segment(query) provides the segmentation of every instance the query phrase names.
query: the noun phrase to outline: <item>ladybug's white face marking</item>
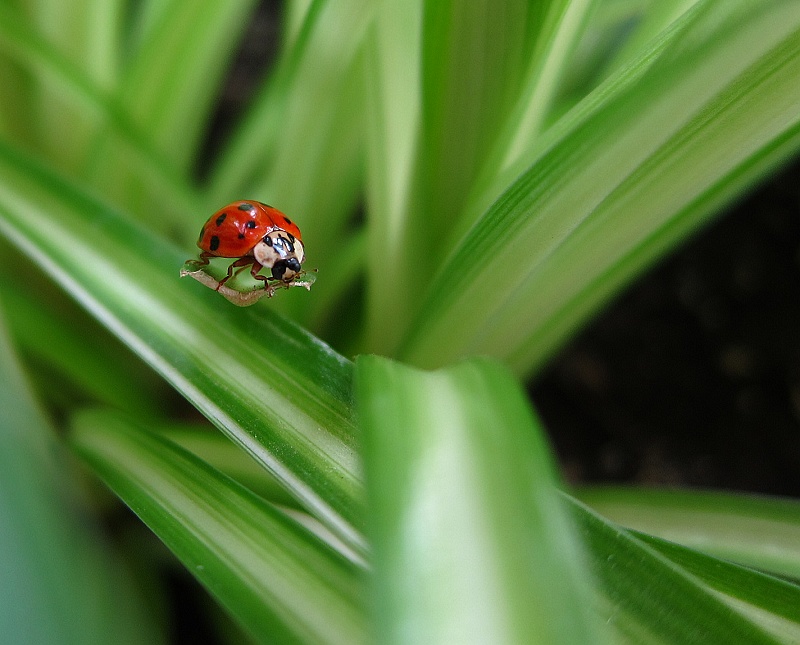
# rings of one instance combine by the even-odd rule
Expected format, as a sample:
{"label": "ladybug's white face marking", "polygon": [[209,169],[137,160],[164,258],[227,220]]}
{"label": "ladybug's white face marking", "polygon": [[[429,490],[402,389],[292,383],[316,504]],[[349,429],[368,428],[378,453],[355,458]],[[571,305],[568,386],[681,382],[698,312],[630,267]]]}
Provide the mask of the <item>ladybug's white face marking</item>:
{"label": "ladybug's white face marking", "polygon": [[301,270],[301,266],[305,259],[304,248],[302,242],[282,229],[273,229],[253,248],[253,255],[257,262],[266,267],[271,269],[273,278],[289,283]]}

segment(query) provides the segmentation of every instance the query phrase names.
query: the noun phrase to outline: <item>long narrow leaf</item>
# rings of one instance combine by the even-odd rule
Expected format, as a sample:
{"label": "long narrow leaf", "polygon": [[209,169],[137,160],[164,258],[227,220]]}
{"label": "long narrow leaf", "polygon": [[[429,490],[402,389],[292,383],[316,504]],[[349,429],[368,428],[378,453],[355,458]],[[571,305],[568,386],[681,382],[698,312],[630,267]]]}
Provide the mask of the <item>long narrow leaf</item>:
{"label": "long narrow leaf", "polygon": [[[520,373],[533,371],[582,320],[627,279],[704,221],[717,208],[798,147],[800,136],[800,4],[787,0],[764,0],[757,3],[709,2],[669,57],[664,55],[639,81],[600,106],[594,114],[540,157],[500,198],[464,240],[431,286],[426,304],[402,355],[423,366],[439,365],[463,354],[486,353],[508,359]],[[495,258],[487,249],[503,250]]]}
{"label": "long narrow leaf", "polygon": [[186,2],[172,0],[164,4],[166,8],[157,14],[157,20],[147,31],[144,39],[127,68],[117,96],[120,103],[125,105],[132,121],[147,129],[151,143],[177,167],[185,171],[194,158],[199,139],[222,75],[238,44],[234,35],[240,33],[254,5],[255,0],[201,0]]}
{"label": "long narrow leaf", "polygon": [[72,445],[105,481],[173,551],[192,574],[200,580],[255,638],[264,643],[295,643],[352,645],[365,642],[365,624],[361,609],[362,593],[359,570],[284,514],[180,448],[113,415],[99,412],[79,415],[72,436]]}
{"label": "long narrow leaf", "polygon": [[800,578],[800,502],[795,500],[738,495],[706,491],[692,491],[607,488],[586,488],[578,493],[579,498],[605,516],[619,524],[673,541],[713,555],[786,576]]}
{"label": "long narrow leaf", "polygon": [[349,400],[349,363],[320,342],[260,306],[244,310],[232,306],[195,281],[179,281],[178,271],[185,258],[181,253],[8,147],[0,145],[0,233],[33,259],[99,319],[147,361],[221,429],[278,477],[312,512],[351,543],[361,543],[355,525],[360,524],[360,486]]}
{"label": "long narrow leaf", "polygon": [[686,643],[712,645],[735,643],[787,645],[796,642],[800,632],[797,608],[800,597],[800,588],[742,568],[628,532],[596,515],[577,502],[572,502],[575,519],[583,528],[584,539],[590,552],[596,581],[594,607],[602,619],[615,631],[620,642],[638,645]]}
{"label": "long narrow leaf", "polygon": [[375,605],[381,643],[525,643],[604,643],[602,628],[589,620],[584,592],[588,584],[581,547],[555,487],[555,475],[546,444],[514,379],[497,364],[477,360],[435,373],[424,373],[376,357],[360,357],[357,363],[357,389],[360,418],[363,426],[377,596]]}

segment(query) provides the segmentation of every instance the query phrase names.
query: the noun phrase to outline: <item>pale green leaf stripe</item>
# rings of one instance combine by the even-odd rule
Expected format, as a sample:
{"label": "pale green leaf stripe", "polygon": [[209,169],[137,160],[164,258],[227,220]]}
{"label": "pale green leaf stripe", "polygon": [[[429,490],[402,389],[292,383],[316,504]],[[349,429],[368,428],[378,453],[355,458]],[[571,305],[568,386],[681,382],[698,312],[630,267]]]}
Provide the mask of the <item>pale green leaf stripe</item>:
{"label": "pale green leaf stripe", "polygon": [[71,437],[72,445],[110,487],[155,532],[187,567],[259,642],[353,645],[366,642],[360,570],[274,507],[177,446],[112,414],[96,412],[77,415]]}
{"label": "pale green leaf stripe", "polygon": [[512,164],[539,134],[548,115],[555,95],[564,76],[565,68],[574,53],[577,41],[586,28],[589,17],[598,3],[594,0],[554,0],[546,4],[547,12],[542,17],[535,48],[524,80],[525,84],[515,103],[515,107],[506,130],[508,135],[499,139],[500,164],[486,169],[491,174]]}
{"label": "pale green leaf stripe", "polygon": [[360,356],[356,364],[358,409],[362,425],[375,577],[377,629],[381,643],[394,645],[427,643],[568,644],[605,642],[602,626],[590,622],[584,555],[576,533],[563,506],[546,441],[533,419],[524,395],[510,374],[497,364],[478,359],[435,373],[420,372],[378,357]]}
{"label": "pale green leaf stripe", "polygon": [[31,395],[3,325],[0,320],[0,492],[0,629],[3,642],[16,645],[36,645],[58,643],[63,645],[152,644],[163,642],[163,634],[146,614],[142,600],[136,596],[120,562],[113,558],[80,502],[81,492],[65,453]]}
{"label": "pale green leaf stripe", "polygon": [[[0,3],[0,46],[14,59],[58,89],[62,100],[96,122],[98,128],[102,126],[115,141],[117,158],[112,166],[117,167],[121,157],[127,161],[126,170],[135,172],[147,191],[155,192],[161,200],[162,210],[170,212],[172,216],[166,223],[178,221],[185,224],[186,217],[198,212],[199,197],[163,155],[158,153],[142,131],[134,124],[107,92],[103,91],[79,69],[58,53],[33,31],[19,13]],[[165,226],[165,217],[151,218],[153,226]]]}
{"label": "pale green leaf stripe", "polygon": [[703,491],[607,488],[582,488],[577,494],[580,499],[603,515],[621,525],[667,539],[713,555],[785,576],[800,578],[800,504],[797,500]]}
{"label": "pale green leaf stripe", "polygon": [[737,611],[788,643],[800,642],[800,587],[795,583],[705,555],[691,549],[646,534],[632,533],[637,538],[662,554],[721,595],[723,601]]}
{"label": "pale green leaf stripe", "polygon": [[[173,0],[166,3],[166,9],[158,13],[156,21],[149,26],[144,38],[125,70],[116,96],[134,122],[146,127],[152,144],[177,167],[185,170],[194,160],[201,134],[224,72],[238,45],[238,38],[255,4],[255,0],[198,0],[187,2]],[[113,155],[113,149],[101,148],[108,156]],[[102,163],[97,170],[106,170]]]}
{"label": "pale green leaf stripe", "polygon": [[185,256],[10,148],[0,144],[0,233],[35,261],[108,328],[130,346],[224,432],[272,472],[318,518],[352,545],[362,543],[354,524],[360,524],[361,489],[350,408],[349,363],[321,342],[270,312],[269,305],[238,309],[195,281],[177,278]]}
{"label": "pale green leaf stripe", "polygon": [[565,497],[581,530],[589,552],[596,581],[593,608],[603,623],[615,632],[617,642],[633,645],[672,645],[676,644],[715,645],[734,643],[788,645],[797,641],[785,638],[786,634],[800,635],[797,606],[800,596],[798,588],[727,563],[697,554],[666,549],[668,555],[629,532],[598,516],[578,502]]}
{"label": "pale green leaf stripe", "polygon": [[[707,3],[714,10],[703,13],[673,56],[663,56],[640,81],[613,98],[545,154],[507,190],[461,244],[432,285],[427,302],[402,355],[423,366],[440,365],[465,354],[486,353],[508,359],[520,373],[534,370],[615,288],[703,220],[724,199],[730,197],[796,147],[800,123],[800,3],[783,0],[762,1],[714,32],[714,25],[731,4]],[[495,260],[485,258],[487,241],[503,253]]]}
{"label": "pale green leaf stripe", "polygon": [[[268,152],[272,150],[281,131],[280,115],[285,106],[296,70],[305,57],[309,41],[315,33],[320,12],[328,5],[328,0],[309,0],[307,10],[303,12],[302,18],[296,37],[285,40],[274,70],[265,78],[255,97],[214,164],[208,182],[209,200],[216,203],[240,197],[242,188],[253,184],[257,177],[263,176]],[[291,6],[288,11],[296,11]]]}
{"label": "pale green leaf stripe", "polygon": [[411,242],[408,215],[414,212],[412,186],[418,149],[421,112],[421,51],[423,3],[419,1],[399,2],[385,0],[377,3],[374,24],[367,39],[365,60],[366,146],[366,198],[368,206],[367,313],[365,345],[375,351],[396,346],[401,329],[400,321],[410,309],[409,293],[404,284],[406,276],[397,275],[401,268],[408,270],[406,259]]}

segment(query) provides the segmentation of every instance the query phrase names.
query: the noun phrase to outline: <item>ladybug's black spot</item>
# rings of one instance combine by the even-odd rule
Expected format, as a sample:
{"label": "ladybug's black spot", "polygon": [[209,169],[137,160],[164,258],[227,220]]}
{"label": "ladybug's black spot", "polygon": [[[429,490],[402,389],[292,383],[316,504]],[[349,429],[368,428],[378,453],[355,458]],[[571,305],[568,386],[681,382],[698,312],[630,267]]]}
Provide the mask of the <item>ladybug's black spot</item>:
{"label": "ladybug's black spot", "polygon": [[292,225],[293,223],[288,217],[284,216],[283,215],[283,219],[286,224]]}
{"label": "ladybug's black spot", "polygon": [[212,251],[216,251],[219,247],[220,243],[220,240],[218,236],[215,235],[211,237],[209,245],[209,249]]}
{"label": "ladybug's black spot", "polygon": [[256,227],[256,223],[254,220],[250,220],[246,222],[245,227],[249,229],[253,229]]}
{"label": "ladybug's black spot", "polygon": [[244,239],[245,237],[244,233],[239,233],[238,235],[238,239]]}
{"label": "ladybug's black spot", "polygon": [[227,214],[226,213],[222,213],[216,220],[216,225],[219,226],[224,222],[227,216]]}
{"label": "ladybug's black spot", "polygon": [[254,208],[252,204],[248,203],[243,203],[238,206],[238,210],[245,211],[250,211],[254,210]]}

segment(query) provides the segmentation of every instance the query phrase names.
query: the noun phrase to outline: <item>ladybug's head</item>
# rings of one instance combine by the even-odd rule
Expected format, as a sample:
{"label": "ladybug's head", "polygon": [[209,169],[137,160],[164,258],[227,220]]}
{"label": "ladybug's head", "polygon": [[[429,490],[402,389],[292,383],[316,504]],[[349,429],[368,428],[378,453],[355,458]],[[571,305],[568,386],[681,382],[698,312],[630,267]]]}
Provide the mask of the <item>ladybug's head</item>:
{"label": "ladybug's head", "polygon": [[287,283],[292,281],[301,270],[302,264],[305,260],[304,248],[302,242],[291,234],[281,229],[276,228],[267,233],[253,249],[253,255],[258,262],[265,267],[270,268],[273,278]]}

